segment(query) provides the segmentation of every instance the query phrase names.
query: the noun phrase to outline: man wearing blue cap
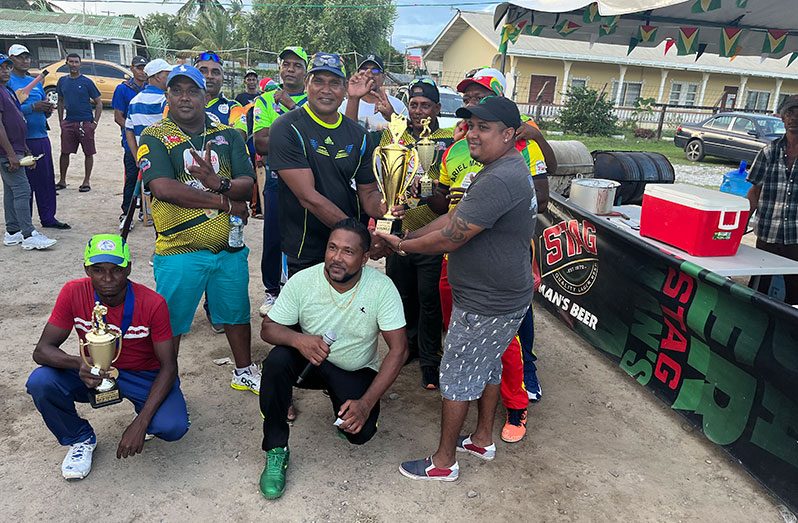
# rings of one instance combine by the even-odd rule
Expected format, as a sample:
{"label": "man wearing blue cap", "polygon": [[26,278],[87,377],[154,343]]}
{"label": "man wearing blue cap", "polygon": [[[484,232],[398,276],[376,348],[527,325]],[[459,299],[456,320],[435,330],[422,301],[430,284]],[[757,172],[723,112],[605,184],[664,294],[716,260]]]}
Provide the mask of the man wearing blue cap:
{"label": "man wearing blue cap", "polygon": [[182,335],[188,333],[201,298],[206,293],[212,323],[223,325],[236,365],[231,384],[234,389],[260,392],[260,370],[251,360],[248,248],[237,240],[231,226],[231,217],[238,217],[246,223],[254,179],[254,172],[241,134],[233,128],[211,119],[205,112],[206,85],[204,76],[196,67],[178,64],[167,77],[167,100],[170,110],[166,118],[146,128],[142,133],[137,156],[144,184],[153,195],[152,211],[155,228],[158,234],[153,262],[157,290],[168,302],[176,349]]}
{"label": "man wearing blue cap", "polygon": [[109,330],[122,335],[120,355],[113,365],[119,372],[117,382],[121,396],[132,402],[137,415],[124,432],[118,445],[117,458],[126,458],[141,452],[148,435],[171,441],[179,440],[189,428],[188,412],[177,375],[177,355],[173,345],[168,309],[164,298],[147,287],[130,281],[131,262],[128,244],[119,235],[103,234],[92,237],[84,250],[84,269],[88,277],[69,281],[61,290],[49,319],[33,352],[33,358],[40,366],[31,373],[26,386],[46,425],[62,445],[70,447],[62,465],[62,476],[68,480],[81,480],[89,474],[92,464],[92,455],[97,443],[96,434],[89,422],[79,416],[74,402],[89,403],[89,389],[97,386],[109,373],[88,366],[80,356],[67,353],[60,347],[66,342],[74,328],[82,341],[91,329],[95,301],[107,307],[105,321]]}
{"label": "man wearing blue cap", "polygon": [[379,217],[385,213],[385,207],[371,168],[371,152],[365,131],[353,121],[342,116],[338,111],[346,92],[346,76],[341,56],[331,53],[320,52],[312,55],[305,82],[308,102],[297,110],[289,112],[275,121],[269,132],[269,166],[279,175],[279,217],[282,251],[286,254],[289,278],[300,270],[323,262],[331,226],[345,218],[359,216],[361,209],[370,216]]}

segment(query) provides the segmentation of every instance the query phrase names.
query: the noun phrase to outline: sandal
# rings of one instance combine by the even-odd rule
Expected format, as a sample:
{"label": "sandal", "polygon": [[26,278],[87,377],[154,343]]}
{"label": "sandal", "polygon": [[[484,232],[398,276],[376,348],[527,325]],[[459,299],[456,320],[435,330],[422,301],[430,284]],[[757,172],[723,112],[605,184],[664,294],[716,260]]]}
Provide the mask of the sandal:
{"label": "sandal", "polygon": [[66,189],[67,185],[68,184],[64,184],[59,183],[55,184],[55,190],[61,190]]}
{"label": "sandal", "polygon": [[83,193],[88,192],[92,189],[91,188],[89,185],[81,185],[79,188],[79,192]]}

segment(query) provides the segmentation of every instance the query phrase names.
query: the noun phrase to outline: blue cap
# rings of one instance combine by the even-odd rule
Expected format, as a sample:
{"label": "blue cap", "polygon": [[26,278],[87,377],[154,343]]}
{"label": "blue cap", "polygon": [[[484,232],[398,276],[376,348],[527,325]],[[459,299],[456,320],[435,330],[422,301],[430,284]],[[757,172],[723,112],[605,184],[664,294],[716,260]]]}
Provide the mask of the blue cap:
{"label": "blue cap", "polygon": [[0,65],[1,65],[7,62],[11,62],[11,60],[7,55],[0,53]]}
{"label": "blue cap", "polygon": [[340,55],[333,53],[317,52],[309,59],[310,67],[307,73],[309,74],[320,71],[327,71],[346,79],[346,73],[343,61]]}
{"label": "blue cap", "polygon": [[195,67],[185,64],[181,64],[173,68],[167,78],[167,87],[172,83],[175,78],[180,77],[186,77],[192,81],[201,89],[206,90],[206,83],[203,74]]}

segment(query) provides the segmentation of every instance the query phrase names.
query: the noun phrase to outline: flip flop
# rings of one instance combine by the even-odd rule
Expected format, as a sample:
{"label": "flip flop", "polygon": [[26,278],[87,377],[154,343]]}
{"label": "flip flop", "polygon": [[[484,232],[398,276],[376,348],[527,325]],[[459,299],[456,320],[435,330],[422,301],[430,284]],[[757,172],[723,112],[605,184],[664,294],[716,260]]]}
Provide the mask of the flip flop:
{"label": "flip flop", "polygon": [[55,189],[57,190],[61,190],[66,189],[67,185],[65,184],[58,183],[55,185]]}
{"label": "flip flop", "polygon": [[79,192],[83,193],[88,192],[91,190],[91,187],[87,185],[81,185],[79,188]]}

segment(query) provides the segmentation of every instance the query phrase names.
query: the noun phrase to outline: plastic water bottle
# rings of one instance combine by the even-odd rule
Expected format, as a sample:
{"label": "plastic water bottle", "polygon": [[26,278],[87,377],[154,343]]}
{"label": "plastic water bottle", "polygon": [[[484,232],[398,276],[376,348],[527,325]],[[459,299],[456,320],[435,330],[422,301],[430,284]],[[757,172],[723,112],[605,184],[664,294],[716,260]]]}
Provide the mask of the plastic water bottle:
{"label": "plastic water bottle", "polygon": [[719,191],[745,197],[752,185],[746,181],[746,169],[747,165],[746,161],[741,161],[740,165],[738,170],[728,172],[724,174],[723,181]]}
{"label": "plastic water bottle", "polygon": [[235,248],[239,248],[244,247],[244,235],[243,231],[244,227],[243,221],[240,217],[231,215],[229,218],[230,228],[228,239],[228,246]]}

